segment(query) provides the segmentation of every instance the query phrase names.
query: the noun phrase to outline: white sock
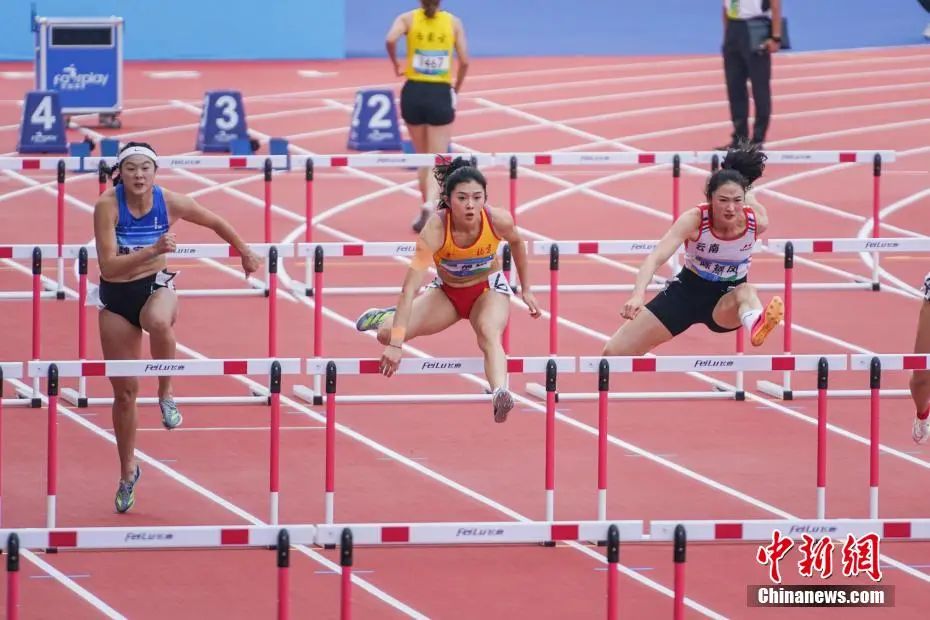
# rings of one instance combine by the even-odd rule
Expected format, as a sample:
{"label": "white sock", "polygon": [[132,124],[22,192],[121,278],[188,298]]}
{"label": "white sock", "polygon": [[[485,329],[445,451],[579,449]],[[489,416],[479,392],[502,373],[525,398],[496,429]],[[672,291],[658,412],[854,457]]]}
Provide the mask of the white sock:
{"label": "white sock", "polygon": [[762,309],[754,309],[744,312],[740,317],[741,322],[747,331],[751,332],[753,326],[762,313]]}

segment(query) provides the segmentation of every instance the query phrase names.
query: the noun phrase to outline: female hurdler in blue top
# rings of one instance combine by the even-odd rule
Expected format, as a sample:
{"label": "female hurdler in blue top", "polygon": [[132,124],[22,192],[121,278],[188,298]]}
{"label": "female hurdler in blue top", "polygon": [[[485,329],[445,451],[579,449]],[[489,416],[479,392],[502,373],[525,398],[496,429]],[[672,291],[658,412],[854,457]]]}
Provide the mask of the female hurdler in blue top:
{"label": "female hurdler in blue top", "polygon": [[[142,329],[149,333],[151,354],[153,359],[173,359],[177,350],[173,327],[177,317],[178,303],[173,281],[175,274],[166,270],[166,255],[176,249],[175,235],[169,231],[173,223],[180,219],[208,228],[239,251],[246,277],[259,268],[263,260],[250,249],[226,220],[201,206],[191,198],[154,185],[158,156],[149,144],[130,142],[120,152],[118,162],[119,175],[116,186],[100,195],[94,210],[94,224],[100,279],[99,295],[102,306],[99,316],[99,328],[104,359],[141,359]],[[134,456],[137,420],[136,403],[138,380],[134,377],[110,377],[114,393],[112,414],[121,468],[121,477],[115,500],[117,512],[126,512],[134,503],[134,486],[141,473]],[[177,427],[183,420],[172,397],[171,377],[159,377],[158,397],[164,426],[169,429]]]}

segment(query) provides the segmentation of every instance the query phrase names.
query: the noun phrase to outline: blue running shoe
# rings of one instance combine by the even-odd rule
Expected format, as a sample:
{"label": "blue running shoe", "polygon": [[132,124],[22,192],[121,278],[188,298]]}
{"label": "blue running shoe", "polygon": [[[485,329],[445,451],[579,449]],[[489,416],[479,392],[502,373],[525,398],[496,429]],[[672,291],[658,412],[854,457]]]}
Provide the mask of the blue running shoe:
{"label": "blue running shoe", "polygon": [[183,419],[172,397],[168,397],[167,399],[159,399],[159,405],[162,417],[162,422],[166,429],[171,430],[181,425]]}
{"label": "blue running shoe", "polygon": [[362,332],[379,328],[386,318],[396,312],[396,307],[384,308],[386,309],[374,308],[367,309],[357,320],[356,325],[357,330]]}
{"label": "blue running shoe", "polygon": [[132,482],[127,482],[121,479],[115,499],[115,506],[118,513],[125,513],[134,505],[135,497],[134,488],[139,479],[141,474],[141,470],[138,464],[136,464],[135,473]]}

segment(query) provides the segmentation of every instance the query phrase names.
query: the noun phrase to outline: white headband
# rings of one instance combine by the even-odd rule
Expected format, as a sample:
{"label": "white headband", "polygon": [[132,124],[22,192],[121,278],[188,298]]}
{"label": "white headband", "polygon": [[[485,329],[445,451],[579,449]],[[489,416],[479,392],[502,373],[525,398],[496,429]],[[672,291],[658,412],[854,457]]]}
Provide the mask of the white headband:
{"label": "white headband", "polygon": [[118,159],[118,165],[120,165],[129,157],[135,155],[141,155],[150,159],[157,164],[157,156],[155,152],[147,147],[139,146],[133,146],[128,148],[127,148],[120,153]]}

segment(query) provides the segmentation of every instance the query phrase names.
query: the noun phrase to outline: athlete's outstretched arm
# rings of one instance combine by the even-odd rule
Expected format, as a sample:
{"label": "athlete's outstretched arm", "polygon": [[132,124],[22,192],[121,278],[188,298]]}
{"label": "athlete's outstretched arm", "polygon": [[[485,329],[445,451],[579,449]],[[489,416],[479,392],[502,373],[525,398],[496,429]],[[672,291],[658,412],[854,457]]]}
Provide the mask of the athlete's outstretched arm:
{"label": "athlete's outstretched arm", "polygon": [[512,217],[508,211],[496,208],[490,208],[492,224],[495,230],[510,246],[513,259],[519,279],[522,299],[526,303],[533,318],[538,318],[541,314],[535,297],[530,289],[531,287],[526,246],[518,230]]}
{"label": "athlete's outstretched arm", "polygon": [[223,217],[205,208],[187,195],[165,191],[165,198],[169,211],[169,215],[209,229],[216,233],[219,237],[234,247],[240,253],[243,270],[247,276],[256,271],[262,263],[263,258],[253,252],[240,236],[232,225]]}
{"label": "athlete's outstretched arm", "polygon": [[675,222],[639,267],[633,292],[621,311],[623,318],[632,319],[639,313],[645,302],[645,295],[647,287],[652,280],[658,268],[668,260],[686,240],[694,236],[699,231],[701,218],[700,210],[695,208],[687,211]]}
{"label": "athlete's outstretched arm", "polygon": [[415,254],[407,271],[397,303],[392,325],[390,339],[381,358],[382,373],[389,377],[397,369],[402,353],[402,346],[406,335],[415,295],[423,280],[423,275],[433,263],[432,255],[442,247],[444,233],[443,223],[436,214],[427,221],[417,240]]}

